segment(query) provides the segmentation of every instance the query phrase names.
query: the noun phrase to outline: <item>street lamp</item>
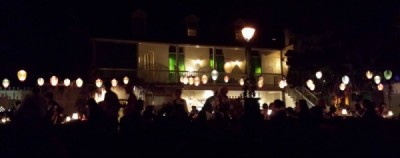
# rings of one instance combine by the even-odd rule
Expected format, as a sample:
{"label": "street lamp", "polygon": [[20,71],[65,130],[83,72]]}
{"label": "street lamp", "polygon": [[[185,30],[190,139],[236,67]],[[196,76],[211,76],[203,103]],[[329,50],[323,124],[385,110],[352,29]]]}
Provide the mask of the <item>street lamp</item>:
{"label": "street lamp", "polygon": [[250,53],[251,49],[249,45],[249,43],[255,32],[255,29],[251,27],[245,27],[241,30],[242,34],[242,35],[246,42],[247,42],[245,48],[245,55],[246,59],[245,72],[246,77],[245,82],[243,88],[243,97],[246,98],[252,98],[255,96],[256,82],[254,76],[250,70]]}

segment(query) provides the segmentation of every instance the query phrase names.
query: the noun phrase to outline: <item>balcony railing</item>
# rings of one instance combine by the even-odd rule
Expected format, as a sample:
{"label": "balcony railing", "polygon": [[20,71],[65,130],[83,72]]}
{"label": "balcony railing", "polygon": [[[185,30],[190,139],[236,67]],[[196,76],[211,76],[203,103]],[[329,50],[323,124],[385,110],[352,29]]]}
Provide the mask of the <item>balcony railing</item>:
{"label": "balcony railing", "polygon": [[[191,72],[187,71],[181,71],[159,70],[146,70],[124,69],[114,69],[102,68],[97,70],[98,76],[105,79],[110,79],[115,78],[118,80],[122,80],[123,77],[126,76],[139,79],[145,83],[149,83],[172,84],[180,84],[180,77],[194,77],[198,76],[201,80],[202,75],[206,75],[208,78],[207,84],[226,85],[240,85],[239,82],[241,78],[246,78],[246,75],[243,73],[231,73],[219,72],[217,80],[213,81],[211,76],[211,72],[205,71],[195,71]],[[262,73],[260,74],[256,74],[257,80],[261,75],[264,81],[263,85],[266,87],[278,87],[279,82],[282,77],[280,74]],[[229,79],[228,82],[225,82],[224,78],[227,75]]]}

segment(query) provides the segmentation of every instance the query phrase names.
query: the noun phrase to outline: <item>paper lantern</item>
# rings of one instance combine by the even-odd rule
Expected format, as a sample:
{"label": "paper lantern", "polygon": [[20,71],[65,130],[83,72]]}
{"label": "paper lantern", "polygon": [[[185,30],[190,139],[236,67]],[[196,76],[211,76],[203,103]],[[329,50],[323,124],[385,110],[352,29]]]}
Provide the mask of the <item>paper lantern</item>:
{"label": "paper lantern", "polygon": [[188,84],[189,81],[188,77],[184,77],[183,82],[185,85]]}
{"label": "paper lantern", "polygon": [[97,88],[100,88],[102,86],[103,82],[102,80],[98,78],[97,80],[96,78],[95,84]]}
{"label": "paper lantern", "polygon": [[125,85],[129,83],[129,79],[126,75],[123,79],[123,82]]}
{"label": "paper lantern", "polygon": [[81,88],[83,84],[83,80],[80,78],[79,77],[76,81],[76,86],[80,88],[80,86]]}
{"label": "paper lantern", "polygon": [[188,79],[189,85],[193,85],[194,83],[194,78],[193,77],[189,77]]}
{"label": "paper lantern", "polygon": [[264,81],[263,80],[259,80],[257,83],[258,87],[260,88],[264,87],[263,86]]}
{"label": "paper lantern", "polygon": [[27,76],[27,72],[24,70],[19,70],[17,73],[18,80],[22,82],[26,80]]}
{"label": "paper lantern", "polygon": [[366,77],[369,79],[371,79],[373,77],[373,73],[372,72],[368,70],[366,73]]}
{"label": "paper lantern", "polygon": [[261,76],[257,79],[260,81],[264,81],[264,80],[263,76]]}
{"label": "paper lantern", "polygon": [[208,82],[208,78],[207,75],[202,75],[201,80],[203,84],[206,84]]}
{"label": "paper lantern", "polygon": [[390,70],[385,70],[384,73],[384,77],[386,80],[390,80],[392,77],[392,71]]}
{"label": "paper lantern", "polygon": [[118,82],[115,78],[111,80],[111,83],[113,87],[116,87],[118,84]]}
{"label": "paper lantern", "polygon": [[339,89],[342,91],[344,91],[346,87],[346,84],[342,83],[339,85]]}
{"label": "paper lantern", "polygon": [[244,79],[242,77],[239,81],[239,83],[242,87],[244,84]]}
{"label": "paper lantern", "polygon": [[37,83],[39,86],[43,86],[45,81],[44,82],[44,78],[39,78],[37,79]]}
{"label": "paper lantern", "polygon": [[376,84],[380,84],[381,80],[381,77],[377,75],[377,76],[374,77],[374,81]]}
{"label": "paper lantern", "polygon": [[224,65],[224,69],[226,73],[231,73],[232,71],[234,66],[233,66],[231,62],[226,62]]}
{"label": "paper lantern", "polygon": [[347,85],[349,83],[350,79],[347,75],[344,75],[342,78],[342,82]]}
{"label": "paper lantern", "polygon": [[227,83],[229,82],[229,76],[224,76],[224,82]]}
{"label": "paper lantern", "polygon": [[282,80],[279,82],[279,86],[282,90],[285,86],[286,88],[287,82],[286,84],[286,80]]}
{"label": "paper lantern", "polygon": [[321,71],[317,71],[316,74],[315,74],[317,79],[321,79],[322,77],[322,72]]}
{"label": "paper lantern", "polygon": [[184,83],[184,77],[182,75],[180,78],[180,82],[183,83]]}
{"label": "paper lantern", "polygon": [[306,85],[309,87],[314,84],[313,80],[309,79],[308,81],[307,79]]}
{"label": "paper lantern", "polygon": [[9,87],[10,83],[10,82],[6,77],[4,80],[3,78],[2,84],[5,89]]}
{"label": "paper lantern", "polygon": [[194,79],[194,84],[195,86],[199,86],[200,82],[200,79],[197,75]]}
{"label": "paper lantern", "polygon": [[347,109],[342,109],[341,114],[344,115],[348,115]]}
{"label": "paper lantern", "polygon": [[67,78],[65,79],[64,80],[64,84],[65,86],[69,86],[71,81],[69,81],[71,80]]}
{"label": "paper lantern", "polygon": [[219,74],[217,70],[213,70],[211,73],[212,80],[214,80],[214,81],[218,79],[218,76]]}
{"label": "paper lantern", "polygon": [[311,84],[309,87],[310,90],[313,91],[315,90],[315,84]]}
{"label": "paper lantern", "polygon": [[381,83],[377,85],[377,89],[380,91],[382,91],[384,88],[383,83],[382,85]]}
{"label": "paper lantern", "polygon": [[57,86],[58,82],[58,78],[56,76],[52,76],[50,79],[50,84],[53,86]]}

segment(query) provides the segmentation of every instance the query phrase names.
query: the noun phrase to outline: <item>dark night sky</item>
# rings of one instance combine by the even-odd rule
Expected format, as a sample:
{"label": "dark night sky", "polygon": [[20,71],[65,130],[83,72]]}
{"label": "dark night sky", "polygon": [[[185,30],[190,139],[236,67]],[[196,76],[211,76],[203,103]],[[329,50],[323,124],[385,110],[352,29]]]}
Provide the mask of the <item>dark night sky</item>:
{"label": "dark night sky", "polygon": [[338,30],[344,30],[344,37],[358,40],[370,35],[384,39],[393,30],[398,14],[398,4],[391,1],[359,1],[355,2],[339,1],[312,1],[302,2],[295,0],[267,1],[261,0],[233,1],[220,1],[213,3],[200,0],[165,1],[147,0],[138,1],[132,0],[59,0],[29,1],[5,0],[0,2],[0,54],[1,78],[4,74],[15,73],[19,68],[46,73],[63,73],[67,75],[82,72],[82,68],[89,66],[90,52],[89,37],[96,37],[129,38],[130,30],[130,14],[139,8],[148,13],[148,22],[149,30],[153,30],[153,34],[163,36],[167,39],[175,33],[170,33],[184,25],[183,18],[190,14],[196,14],[200,19],[200,26],[210,34],[221,32],[236,19],[241,18],[256,25],[259,34],[269,36],[279,35],[280,28],[288,27],[300,33],[312,33],[327,29]]}

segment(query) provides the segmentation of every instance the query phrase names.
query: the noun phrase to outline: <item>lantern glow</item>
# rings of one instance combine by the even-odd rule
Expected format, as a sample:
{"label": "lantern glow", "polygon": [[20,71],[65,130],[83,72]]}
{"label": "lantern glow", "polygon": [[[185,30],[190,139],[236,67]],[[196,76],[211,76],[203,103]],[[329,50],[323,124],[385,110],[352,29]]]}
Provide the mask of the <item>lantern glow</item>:
{"label": "lantern glow", "polygon": [[123,79],[123,82],[125,85],[129,83],[129,79],[126,75]]}
{"label": "lantern glow", "polygon": [[317,79],[321,79],[322,77],[322,72],[321,71],[317,71],[316,73],[316,77]]}
{"label": "lantern glow", "polygon": [[374,77],[374,81],[376,84],[380,84],[381,80],[381,77],[377,75],[377,76]]}
{"label": "lantern glow", "polygon": [[26,80],[27,76],[27,72],[24,70],[20,70],[17,72],[17,76],[20,82],[21,81],[22,82]]}
{"label": "lantern glow", "polygon": [[244,79],[242,77],[239,81],[239,83],[242,87],[244,84]]}
{"label": "lantern glow", "polygon": [[103,82],[102,80],[98,78],[97,80],[96,78],[95,84],[97,88],[100,88],[102,86]]}
{"label": "lantern glow", "polygon": [[118,84],[118,82],[115,78],[111,80],[112,87],[116,87]]}
{"label": "lantern glow", "polygon": [[201,80],[203,84],[206,84],[208,82],[208,78],[207,75],[202,75]]}
{"label": "lantern glow", "polygon": [[4,80],[3,78],[2,84],[5,89],[7,89],[9,87],[10,83],[10,82],[6,77]]}
{"label": "lantern glow", "polygon": [[45,81],[44,82],[44,78],[39,78],[37,79],[37,83],[39,86],[43,86]]}
{"label": "lantern glow", "polygon": [[342,82],[347,85],[350,81],[350,78],[346,75],[345,74],[342,78]]}
{"label": "lantern glow", "polygon": [[65,86],[69,86],[71,81],[69,81],[71,80],[67,78],[65,79],[64,80],[64,84]]}
{"label": "lantern glow", "polygon": [[81,88],[83,84],[83,80],[80,78],[79,77],[76,81],[76,86],[80,88],[80,86]]}
{"label": "lantern glow", "polygon": [[250,41],[253,36],[255,32],[255,29],[251,27],[245,27],[241,30],[243,38],[248,42]]}
{"label": "lantern glow", "polygon": [[366,77],[369,79],[371,79],[373,77],[373,73],[372,72],[368,70],[366,73]]}
{"label": "lantern glow", "polygon": [[227,83],[229,82],[229,76],[225,76],[224,78],[224,82]]}
{"label": "lantern glow", "polygon": [[212,80],[214,81],[218,79],[218,76],[219,74],[217,70],[213,70],[211,73]]}
{"label": "lantern glow", "polygon": [[58,78],[56,76],[52,76],[50,79],[50,84],[53,86],[57,86],[58,82]]}

